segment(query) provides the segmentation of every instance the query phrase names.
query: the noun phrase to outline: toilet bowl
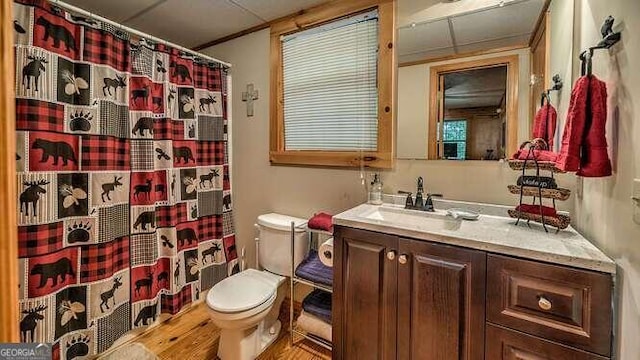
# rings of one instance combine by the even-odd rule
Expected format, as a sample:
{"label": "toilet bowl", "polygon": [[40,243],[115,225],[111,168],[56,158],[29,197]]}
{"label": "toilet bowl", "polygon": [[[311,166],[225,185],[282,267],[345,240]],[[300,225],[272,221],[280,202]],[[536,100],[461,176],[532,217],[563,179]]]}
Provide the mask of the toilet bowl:
{"label": "toilet bowl", "polygon": [[294,236],[295,245],[294,266],[298,265],[303,259],[309,244],[304,227],[306,220],[278,214],[267,214],[258,216],[258,226],[260,230],[258,259],[260,264],[265,270],[248,269],[227,278],[214,285],[207,295],[206,302],[210,316],[213,322],[221,331],[218,353],[220,360],[253,360],[278,337],[282,325],[278,319],[281,305],[286,293],[285,276],[289,276],[291,269],[291,222],[295,222],[296,230]]}
{"label": "toilet bowl", "polygon": [[248,269],[221,281],[212,288],[207,295],[206,301],[212,321],[221,331],[218,353],[219,358],[223,360],[231,359],[246,360],[254,359],[277,338],[281,327],[278,317],[279,311],[286,291],[278,291],[278,287],[284,283],[284,277],[264,271],[260,271],[253,269]]}

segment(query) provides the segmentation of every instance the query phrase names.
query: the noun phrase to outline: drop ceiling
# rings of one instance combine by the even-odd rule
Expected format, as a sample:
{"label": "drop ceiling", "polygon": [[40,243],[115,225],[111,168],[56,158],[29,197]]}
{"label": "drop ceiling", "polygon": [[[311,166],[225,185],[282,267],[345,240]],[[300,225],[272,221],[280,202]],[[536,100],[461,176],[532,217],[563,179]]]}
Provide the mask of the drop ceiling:
{"label": "drop ceiling", "polygon": [[[430,58],[515,45],[525,45],[531,36],[545,0],[463,0],[452,2],[445,0],[398,0],[398,61],[402,63]],[[324,3],[329,0],[63,0],[73,5],[117,22],[186,47],[194,47],[314,6]],[[504,1],[504,6],[497,5]]]}
{"label": "drop ceiling", "polygon": [[68,3],[122,24],[186,47],[192,47],[239,32],[246,29],[266,23],[270,21],[323,3],[328,0],[62,0]]}
{"label": "drop ceiling", "polygon": [[444,83],[445,89],[444,93],[445,107],[448,109],[473,108],[480,107],[500,107],[504,96],[506,95],[507,70],[506,66],[501,66],[492,68],[455,72],[444,75]]}
{"label": "drop ceiling", "polygon": [[535,28],[538,19],[545,4],[545,0],[462,0],[455,2],[432,0],[398,0],[398,56],[399,64],[433,58],[519,45],[526,46]]}

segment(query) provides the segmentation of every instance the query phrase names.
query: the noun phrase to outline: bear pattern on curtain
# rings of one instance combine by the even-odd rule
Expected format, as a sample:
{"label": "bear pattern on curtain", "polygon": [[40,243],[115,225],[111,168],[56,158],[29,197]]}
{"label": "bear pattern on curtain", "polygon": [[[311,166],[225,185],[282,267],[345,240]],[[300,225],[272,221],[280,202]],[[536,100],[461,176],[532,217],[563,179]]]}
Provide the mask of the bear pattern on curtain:
{"label": "bear pattern on curtain", "polygon": [[130,329],[151,324],[162,313],[175,314],[220,280],[239,270],[234,235],[227,149],[227,69],[220,64],[185,55],[172,48],[142,40],[134,43],[118,28],[89,19],[74,16],[42,0],[24,0],[14,3],[15,33],[18,189],[21,341],[54,343],[55,358],[70,359],[103,352]]}

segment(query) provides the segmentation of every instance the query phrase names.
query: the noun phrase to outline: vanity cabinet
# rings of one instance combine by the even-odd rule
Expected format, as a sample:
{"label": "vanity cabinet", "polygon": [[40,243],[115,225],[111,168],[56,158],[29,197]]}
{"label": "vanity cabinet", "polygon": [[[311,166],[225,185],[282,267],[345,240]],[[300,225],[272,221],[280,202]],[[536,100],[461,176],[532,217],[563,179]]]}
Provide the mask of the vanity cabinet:
{"label": "vanity cabinet", "polygon": [[462,359],[475,360],[484,358],[485,294],[486,255],[482,252],[343,227],[336,227],[334,232],[335,260],[334,265],[333,326],[333,359],[403,359],[446,360]]}
{"label": "vanity cabinet", "polygon": [[612,276],[608,274],[494,254],[483,251],[336,225],[334,232],[333,355],[335,359],[505,360],[577,360],[608,359],[611,354],[612,302]]}

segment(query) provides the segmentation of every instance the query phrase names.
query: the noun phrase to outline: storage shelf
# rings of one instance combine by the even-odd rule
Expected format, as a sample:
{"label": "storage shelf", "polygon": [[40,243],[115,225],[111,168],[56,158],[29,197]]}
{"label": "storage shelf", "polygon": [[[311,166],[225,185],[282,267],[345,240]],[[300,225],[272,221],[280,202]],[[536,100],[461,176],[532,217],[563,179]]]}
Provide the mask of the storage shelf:
{"label": "storage shelf", "polygon": [[[291,227],[291,264],[290,291],[289,325],[290,333],[290,344],[293,345],[295,335],[301,336],[306,339],[331,351],[332,349],[332,343],[316,337],[311,337],[305,332],[295,329],[293,323],[294,310],[293,305],[295,298],[294,286],[297,283],[303,284],[329,293],[333,293],[332,286],[318,283],[298,277],[295,273],[294,257],[296,241],[295,240],[295,226],[292,222]],[[312,229],[305,225],[304,228],[307,233],[310,243],[313,239],[313,234],[323,235],[329,237],[333,236],[333,233],[325,230]],[[320,247],[320,238],[318,235],[317,240],[317,246]]]}
{"label": "storage shelf", "polygon": [[[537,161],[540,170],[551,171],[555,173],[565,173],[565,171],[559,169],[555,166],[555,162],[545,161]],[[525,160],[516,160],[512,159],[507,161],[511,169],[516,170],[522,170],[525,164]],[[536,169],[536,162],[533,160],[526,160],[526,169]]]}
{"label": "storage shelf", "polygon": [[[542,198],[546,198],[558,200],[563,201],[567,200],[570,196],[571,192],[569,189],[560,188],[554,189],[549,189],[543,188],[539,193],[539,189],[537,187],[529,186],[522,186],[522,195],[527,196],[540,197],[541,192]],[[517,185],[508,185],[509,192],[513,194],[519,195],[521,191],[521,187]]]}
{"label": "storage shelf", "polygon": [[333,292],[332,288],[327,285],[322,284],[313,282],[299,277],[295,276],[291,279],[295,282],[304,284],[308,286],[310,286],[316,289],[319,289],[330,293],[334,293]]}
{"label": "storage shelf", "polygon": [[[292,331],[292,336],[295,335],[301,336],[305,339],[325,348],[330,351],[332,351],[332,343],[328,342],[321,338],[316,336],[311,336],[306,333],[306,332],[296,329],[298,328],[293,328]],[[295,342],[295,338],[291,341]]]}
{"label": "storage shelf", "polygon": [[[552,226],[558,229],[564,229],[568,227],[570,223],[570,217],[558,213],[555,217],[548,216],[544,216],[544,224]],[[543,224],[542,217],[540,214],[536,214],[518,211],[514,209],[512,209],[507,211],[511,218],[521,219],[529,221],[534,221]]]}

